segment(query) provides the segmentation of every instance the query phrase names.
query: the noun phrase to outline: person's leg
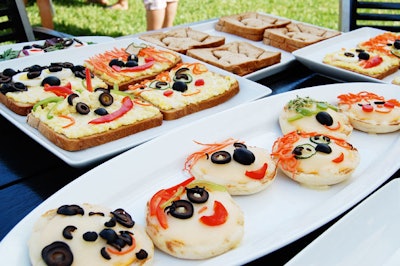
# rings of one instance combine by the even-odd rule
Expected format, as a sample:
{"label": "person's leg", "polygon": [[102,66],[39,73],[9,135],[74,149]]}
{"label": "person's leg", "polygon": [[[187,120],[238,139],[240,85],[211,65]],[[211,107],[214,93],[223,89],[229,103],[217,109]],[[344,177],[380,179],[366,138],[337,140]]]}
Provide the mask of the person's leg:
{"label": "person's leg", "polygon": [[119,0],[118,2],[108,7],[108,8],[118,10],[128,10],[129,6],[128,0]]}
{"label": "person's leg", "polygon": [[167,3],[164,20],[163,23],[163,28],[168,27],[172,27],[174,22],[177,11],[178,5],[178,1],[169,1],[171,2],[167,2]]}
{"label": "person's leg", "polygon": [[52,11],[53,13],[51,2],[50,0],[37,0],[37,4],[38,6],[39,12],[41,19],[41,23],[43,27],[51,29],[54,29],[53,16]]}
{"label": "person's leg", "polygon": [[155,10],[146,10],[146,14],[147,30],[154,30],[161,29],[163,25],[164,22],[165,12],[167,10],[163,9],[157,9]]}

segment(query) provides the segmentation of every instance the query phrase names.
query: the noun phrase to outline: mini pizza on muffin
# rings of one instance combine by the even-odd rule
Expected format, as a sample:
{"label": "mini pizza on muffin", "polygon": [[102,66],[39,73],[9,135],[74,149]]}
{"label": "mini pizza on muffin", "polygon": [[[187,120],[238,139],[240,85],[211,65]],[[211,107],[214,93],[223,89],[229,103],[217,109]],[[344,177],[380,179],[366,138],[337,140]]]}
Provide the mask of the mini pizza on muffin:
{"label": "mini pizza on muffin", "polygon": [[347,138],[352,132],[353,128],[347,116],[339,111],[338,107],[323,101],[318,101],[309,97],[301,97],[297,96],[296,98],[289,101],[284,107],[279,117],[279,122],[282,133],[285,134],[293,131],[318,132],[335,136],[342,138]]}
{"label": "mini pizza on muffin", "polygon": [[253,194],[265,189],[270,185],[275,178],[276,174],[276,164],[272,159],[269,152],[263,148],[253,146],[249,146],[232,138],[219,143],[207,144],[198,143],[205,148],[189,155],[185,163],[185,170],[198,179],[214,182],[225,186],[231,195],[242,195]]}
{"label": "mini pizza on muffin", "polygon": [[339,102],[338,104],[343,111],[347,114],[354,128],[367,133],[387,133],[396,131],[400,129],[400,102],[396,99],[389,99],[387,100],[382,96],[367,91],[363,91],[355,94],[353,93],[343,94],[338,96]]}
{"label": "mini pizza on muffin", "polygon": [[161,190],[155,193],[149,201],[147,205],[147,213],[146,217],[147,225],[146,229],[155,246],[164,252],[178,258],[189,259],[205,259],[222,254],[238,246],[243,238],[244,228],[244,216],[240,208],[226,190],[224,186],[209,182],[196,180],[192,177],[175,186]]}
{"label": "mini pizza on muffin", "polygon": [[357,167],[360,160],[358,150],[345,140],[336,137],[313,132],[308,133],[304,132],[293,131],[277,139],[274,143],[272,149],[272,155],[275,159],[280,170],[289,177],[301,184],[311,187],[327,187],[342,182],[350,177]]}
{"label": "mini pizza on muffin", "polygon": [[40,217],[36,223],[29,241],[29,252],[32,265],[140,265],[148,265],[152,263],[154,252],[154,247],[152,241],[146,233],[143,227],[135,223],[130,214],[121,208],[111,211],[104,207],[90,204],[82,204],[81,206],[77,205],[63,205],[56,209],[49,210]]}

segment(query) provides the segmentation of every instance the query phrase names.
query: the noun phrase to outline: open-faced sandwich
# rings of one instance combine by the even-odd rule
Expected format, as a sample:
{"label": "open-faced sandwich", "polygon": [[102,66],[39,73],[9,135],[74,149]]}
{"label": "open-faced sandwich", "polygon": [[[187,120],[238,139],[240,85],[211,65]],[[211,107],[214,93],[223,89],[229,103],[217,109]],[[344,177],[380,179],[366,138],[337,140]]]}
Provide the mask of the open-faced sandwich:
{"label": "open-faced sandwich", "polygon": [[130,214],[123,209],[119,208],[113,211],[101,206],[86,203],[81,205],[63,205],[55,209],[50,210],[40,216],[34,226],[33,231],[29,240],[29,250],[30,260],[33,266],[44,265],[117,265],[121,266],[136,265],[151,265],[154,255],[154,245],[142,226],[136,223],[132,218]]}
{"label": "open-faced sandwich", "polygon": [[382,96],[366,91],[362,91],[364,92],[343,94],[338,96],[339,102],[338,104],[343,111],[349,118],[351,123],[355,129],[369,133],[387,133],[396,131],[400,129],[400,102],[396,99],[386,99]]}
{"label": "open-faced sandwich", "polygon": [[148,45],[131,43],[127,48],[118,48],[95,55],[86,60],[85,61],[84,65],[92,71],[97,76],[106,82],[111,88],[116,85],[118,86],[120,90],[125,90],[128,86],[142,81],[148,79],[152,79],[160,73],[169,70],[181,62],[181,57],[178,53],[171,51],[159,49]]}
{"label": "open-faced sandwich", "polygon": [[318,188],[327,187],[342,182],[350,177],[358,165],[360,160],[358,150],[345,140],[335,137],[315,132],[301,132],[293,131],[277,139],[274,143],[272,149],[272,155],[280,169],[289,177],[297,182],[309,187]]}
{"label": "open-faced sandwich", "polygon": [[11,68],[4,69],[0,74],[0,102],[14,112],[20,115],[27,115],[35,104],[40,101],[50,97],[55,97],[78,91],[87,90],[89,76],[90,80],[89,86],[95,88],[107,88],[107,83],[96,77],[81,65],[77,65],[67,62],[61,62],[59,63],[52,63],[48,66],[33,65],[22,70],[15,70]]}
{"label": "open-faced sandwich", "polygon": [[293,131],[316,132],[331,135],[342,138],[347,138],[352,132],[353,128],[346,114],[340,112],[338,107],[327,102],[313,99],[309,97],[301,97],[297,96],[296,98],[289,101],[284,107],[279,116],[279,122],[282,133],[285,134]]}
{"label": "open-faced sandwich", "polygon": [[138,84],[129,86],[127,91],[136,95],[151,103],[161,111],[165,120],[173,120],[201,110],[216,106],[228,100],[234,96],[239,92],[239,82],[232,76],[226,76],[209,70],[206,65],[198,62],[192,63],[181,63],[171,70],[160,73],[155,79],[146,80]]}
{"label": "open-faced sandwich", "polygon": [[206,144],[198,143],[204,148],[190,155],[185,162],[185,170],[187,171],[197,179],[204,180],[220,184],[225,186],[231,195],[243,195],[254,194],[267,188],[275,178],[276,174],[276,165],[267,150],[263,148],[252,146],[248,146],[244,143],[231,138],[218,143]]}
{"label": "open-faced sandwich", "polygon": [[238,246],[243,238],[244,228],[244,216],[240,208],[235,202],[223,186],[214,183],[203,181],[197,181],[192,178],[190,178],[179,184],[169,188],[162,189],[154,194],[148,202],[146,219],[147,223],[147,231],[155,246],[164,252],[178,258],[191,259],[204,259],[216,256],[226,252]]}

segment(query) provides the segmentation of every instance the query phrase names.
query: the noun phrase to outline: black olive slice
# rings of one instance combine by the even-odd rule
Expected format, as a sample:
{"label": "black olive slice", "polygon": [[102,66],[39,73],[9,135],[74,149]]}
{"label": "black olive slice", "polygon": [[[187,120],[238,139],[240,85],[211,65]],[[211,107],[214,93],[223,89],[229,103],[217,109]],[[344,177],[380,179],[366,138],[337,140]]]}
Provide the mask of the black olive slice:
{"label": "black olive slice", "polygon": [[139,260],[143,260],[147,258],[148,257],[148,253],[143,249],[140,250],[140,251],[135,254],[137,259]]}
{"label": "black olive slice", "polygon": [[63,205],[57,209],[57,214],[60,214],[70,216],[79,214],[82,215],[84,214],[84,211],[80,206],[76,205]]}
{"label": "black olive slice", "polygon": [[240,148],[240,147],[248,149],[247,148],[247,146],[243,143],[236,142],[232,145],[236,148]]}
{"label": "black olive slice", "polygon": [[185,67],[183,67],[179,69],[175,72],[175,75],[178,75],[184,72],[189,71],[189,68]]}
{"label": "black olive slice", "polygon": [[109,66],[111,67],[115,65],[121,67],[122,67],[126,64],[124,62],[118,59],[112,59],[111,61],[110,59]]}
{"label": "black olive slice", "polygon": [[82,65],[75,65],[70,69],[74,72],[77,71],[82,72],[82,71],[84,72],[85,71],[85,67]]}
{"label": "black olive slice", "polygon": [[138,58],[137,55],[133,54],[130,54],[127,59],[127,61],[134,61],[138,62]]}
{"label": "black olive slice", "polygon": [[97,92],[97,91],[101,92],[105,92],[110,93],[110,90],[107,88],[97,87],[97,89],[96,87],[94,91]]}
{"label": "black olive slice", "polygon": [[358,54],[358,58],[362,60],[367,60],[371,57],[370,56],[367,52],[363,51],[362,51]]}
{"label": "black olive slice", "polygon": [[186,83],[182,81],[177,81],[173,83],[172,89],[176,91],[183,92],[187,90],[188,88]]}
{"label": "black olive slice", "polygon": [[17,71],[14,70],[10,68],[5,68],[7,69],[4,69],[2,73],[7,76],[11,77],[15,75],[16,73],[17,75]]}
{"label": "black olive slice", "polygon": [[63,67],[61,66],[51,66],[47,69],[49,69],[49,71],[55,73],[53,72],[58,72],[62,71]]}
{"label": "black olive slice", "polygon": [[71,251],[69,246],[65,243],[60,241],[56,241],[43,248],[41,255],[46,265],[55,266],[65,266],[72,265],[73,259],[73,255]]}
{"label": "black olive slice", "polygon": [[176,81],[181,81],[186,83],[190,83],[193,79],[191,75],[185,73],[181,73],[179,74],[175,74],[175,77],[174,75],[173,79],[176,83]]}
{"label": "black olive slice", "polygon": [[169,87],[169,83],[168,83],[164,81],[158,81],[155,83],[155,87],[159,89],[167,89]]}
{"label": "black olive slice", "polygon": [[252,164],[255,160],[255,155],[251,151],[246,148],[242,147],[235,149],[233,155],[233,159],[237,162],[244,165],[248,165]]}
{"label": "black olive slice", "polygon": [[331,147],[327,144],[323,143],[319,143],[316,147],[315,149],[316,151],[328,154],[330,154],[332,151]]}
{"label": "black olive slice", "polygon": [[316,152],[315,148],[312,145],[308,144],[303,144],[295,147],[292,152],[295,156],[296,159],[304,159],[309,158],[315,154]]}
{"label": "black olive slice", "polygon": [[322,135],[316,135],[311,137],[310,136],[310,141],[316,144],[329,144],[330,142],[330,138],[328,136]]}
{"label": "black olive slice", "polygon": [[216,151],[218,152],[214,152],[211,156],[211,161],[216,164],[225,164],[230,162],[231,160],[231,156],[229,152],[225,151]]}
{"label": "black olive slice", "polygon": [[73,232],[78,228],[72,225],[68,225],[70,226],[66,226],[63,230],[62,234],[64,238],[68,239],[72,239],[73,238],[72,233]]}
{"label": "black olive slice", "polygon": [[35,71],[33,72],[28,72],[27,74],[27,78],[30,79],[34,79],[40,76],[41,75],[41,71]]}
{"label": "black olive slice", "polygon": [[63,45],[66,47],[68,47],[72,45],[74,41],[71,39],[67,39],[63,41]]}
{"label": "black olive slice", "polygon": [[75,93],[71,93],[73,94],[68,95],[67,100],[68,104],[72,106],[73,106],[73,100],[78,97],[79,97],[79,95]]}
{"label": "black olive slice", "polygon": [[126,67],[134,67],[138,66],[138,62],[133,60],[128,60],[125,64]]}
{"label": "black olive slice", "polygon": [[109,243],[113,243],[118,237],[117,233],[112,229],[104,229],[98,234]]}
{"label": "black olive slice", "polygon": [[100,107],[96,109],[95,109],[94,113],[96,113],[98,115],[103,116],[108,114],[108,111],[104,108]]}
{"label": "black olive slice", "polygon": [[49,76],[45,78],[44,78],[42,82],[41,81],[41,86],[45,86],[43,85],[47,84],[51,86],[59,86],[61,84],[61,80],[57,77],[53,76]]}
{"label": "black olive slice", "polygon": [[120,208],[112,212],[112,213],[116,219],[117,222],[122,225],[129,228],[133,227],[135,223],[132,218],[131,215],[124,210]]}
{"label": "black olive slice", "polygon": [[107,252],[105,247],[104,246],[101,250],[101,252],[100,252],[103,258],[109,260],[111,259],[110,255],[107,253],[109,252]]}
{"label": "black olive slice", "polygon": [[97,233],[92,231],[87,231],[89,232],[85,232],[82,236],[85,241],[92,242],[96,241],[98,237],[98,234]]}
{"label": "black olive slice", "polygon": [[33,65],[29,67],[23,69],[23,72],[30,72],[41,71],[42,69],[43,68],[39,65]]}
{"label": "black olive slice", "polygon": [[113,97],[110,93],[106,92],[104,92],[99,95],[99,99],[100,103],[104,106],[110,106],[113,102]]}
{"label": "black olive slice", "polygon": [[82,102],[78,102],[76,105],[76,111],[81,114],[85,115],[89,113],[90,111],[90,109],[88,105]]}
{"label": "black olive slice", "polygon": [[181,219],[187,219],[193,216],[193,211],[194,209],[192,203],[186,200],[176,200],[178,201],[173,201],[171,205],[165,208],[165,211],[169,214],[176,218]]}
{"label": "black olive slice", "polygon": [[196,186],[193,188],[186,188],[186,194],[189,200],[194,203],[203,203],[207,201],[209,197],[209,193],[206,191],[204,187],[203,188],[201,187]]}
{"label": "black olive slice", "polygon": [[323,111],[316,113],[316,118],[319,123],[323,125],[330,126],[333,124],[333,119],[331,115],[327,112]]}
{"label": "black olive slice", "polygon": [[20,82],[15,82],[17,83],[14,83],[12,87],[13,87],[14,91],[26,91],[28,90],[26,86],[24,86],[26,85]]}

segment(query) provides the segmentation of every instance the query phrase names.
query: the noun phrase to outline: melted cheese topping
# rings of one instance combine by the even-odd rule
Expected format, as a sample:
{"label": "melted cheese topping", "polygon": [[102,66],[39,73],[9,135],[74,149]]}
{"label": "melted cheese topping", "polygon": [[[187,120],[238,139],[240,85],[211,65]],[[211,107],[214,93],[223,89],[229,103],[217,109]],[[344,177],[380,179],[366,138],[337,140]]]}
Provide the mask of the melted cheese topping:
{"label": "melted cheese topping", "polygon": [[[179,219],[167,214],[168,225],[168,229],[162,229],[159,225],[156,217],[152,216],[147,217],[149,223],[147,229],[156,246],[168,253],[178,257],[195,259],[198,258],[205,258],[218,255],[238,245],[243,236],[244,230],[244,220],[242,211],[229,194],[225,191],[209,191],[209,199],[206,203],[193,204],[194,208],[194,213],[192,217],[188,219]],[[228,212],[228,219],[224,224],[217,226],[209,226],[202,223],[199,220],[201,216],[205,216],[214,215],[213,206],[215,201],[220,201]],[[186,193],[180,198],[187,201]],[[200,213],[198,212],[206,206],[206,210]]]}
{"label": "melted cheese topping", "polygon": [[[112,228],[117,234],[121,231],[129,231],[133,233],[136,244],[135,250],[124,255],[119,255],[109,254],[112,260],[107,260],[102,257],[100,252],[103,247],[111,247],[99,235],[96,241],[90,242],[83,240],[82,235],[87,232],[96,232],[98,235],[102,230],[108,228],[103,225],[111,220],[110,210],[97,206],[89,206],[87,203],[82,205],[85,211],[84,215],[77,215],[69,216],[56,214],[57,209],[49,211],[39,218],[34,227],[33,232],[29,241],[29,251],[32,265],[46,265],[41,257],[42,248],[56,241],[61,241],[67,243],[71,250],[74,256],[73,265],[142,265],[144,262],[153,258],[154,249],[151,241],[141,226],[136,224],[131,228],[124,227],[118,223]],[[69,240],[65,239],[62,234],[64,228],[71,225],[77,227],[75,231],[72,232],[73,238]],[[134,254],[140,251],[140,249],[144,249],[148,254],[148,259],[143,261],[137,260]],[[88,216],[90,211],[103,213],[105,216],[97,215]]]}
{"label": "melted cheese topping", "polygon": [[[76,77],[69,68],[63,68],[62,71],[56,72],[51,72],[47,69],[43,70],[40,76],[36,78],[32,79],[28,79],[27,74],[29,72],[22,72],[13,76],[13,82],[21,82],[27,86],[28,91],[9,92],[5,95],[9,98],[17,102],[22,103],[34,104],[41,100],[51,97],[56,96],[53,92],[45,91],[43,86],[40,85],[43,79],[50,76],[54,76],[59,78],[61,82],[60,86],[64,86],[70,82],[72,90],[77,92],[81,91],[86,90],[86,80]],[[95,77],[91,79],[93,88],[107,88],[107,85],[100,78]]]}
{"label": "melted cheese topping", "polygon": [[[251,165],[244,165],[236,162],[233,158],[234,145],[229,146],[222,149],[232,155],[232,160],[226,164],[216,164],[211,161],[211,157],[207,159],[205,155],[195,163],[190,172],[197,178],[206,180],[223,185],[227,188],[228,192],[232,195],[249,194],[258,192],[265,188],[268,183],[274,179],[276,166],[265,149],[256,147],[248,147],[248,150],[252,151],[256,159]],[[254,179],[245,175],[246,171],[254,171],[263,167],[264,163],[267,163],[268,167],[263,179]]]}
{"label": "melted cheese topping", "polygon": [[[158,109],[153,106],[147,106],[134,103],[134,107],[128,112],[119,118],[107,123],[97,124],[89,124],[90,121],[101,116],[94,113],[94,110],[100,107],[105,108],[109,114],[117,110],[121,107],[121,102],[124,97],[125,96],[113,94],[114,100],[113,104],[107,107],[102,106],[99,101],[98,98],[101,93],[100,91],[91,93],[85,90],[80,93],[78,97],[73,100],[74,106],[68,105],[67,98],[60,103],[51,103],[43,107],[41,106],[31,113],[45,123],[56,132],[64,135],[69,138],[79,138],[92,135],[97,133],[101,133],[140,121],[154,117],[160,114]],[[91,111],[87,114],[83,115],[77,112],[75,107],[77,102],[81,102],[85,103],[89,106]],[[75,124],[66,128],[63,127],[71,122],[67,119],[59,116],[62,115],[67,115],[75,120]],[[49,112],[54,118],[48,118]]]}

